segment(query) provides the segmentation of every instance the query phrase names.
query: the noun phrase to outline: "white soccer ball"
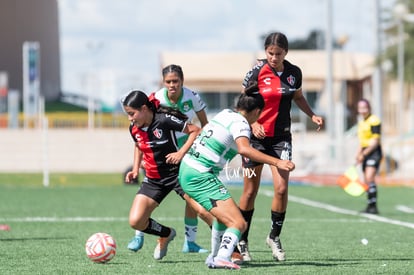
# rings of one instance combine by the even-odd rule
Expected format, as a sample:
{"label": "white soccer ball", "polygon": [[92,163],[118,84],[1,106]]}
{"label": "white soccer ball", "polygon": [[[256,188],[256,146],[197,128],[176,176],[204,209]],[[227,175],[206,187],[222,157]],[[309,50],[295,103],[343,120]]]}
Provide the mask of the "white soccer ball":
{"label": "white soccer ball", "polygon": [[111,260],[115,256],[116,252],[116,243],[113,237],[108,234],[104,233],[96,233],[91,236],[87,239],[85,246],[86,253],[89,259],[94,262],[101,263],[105,263]]}

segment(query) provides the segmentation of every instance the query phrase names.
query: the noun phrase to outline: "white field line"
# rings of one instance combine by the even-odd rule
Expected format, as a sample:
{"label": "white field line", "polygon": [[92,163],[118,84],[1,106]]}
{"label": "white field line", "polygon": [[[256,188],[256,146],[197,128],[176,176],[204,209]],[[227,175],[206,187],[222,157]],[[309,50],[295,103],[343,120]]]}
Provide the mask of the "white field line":
{"label": "white field line", "polygon": [[[356,216],[361,216],[367,219],[380,222],[406,227],[414,229],[414,223],[405,222],[397,220],[391,219],[376,215],[359,213],[359,212],[341,208],[331,205],[307,199],[289,195],[289,201],[291,201],[305,205],[317,208],[324,209],[331,212],[349,215]],[[269,191],[260,192],[269,197],[273,197],[273,191]]]}
{"label": "white field line", "polygon": [[[21,217],[19,218],[0,218],[0,223],[16,222],[17,223],[38,223],[47,222],[51,223],[66,222],[128,222],[128,217]],[[317,221],[320,223],[363,223],[372,222],[365,219],[358,219],[360,220],[352,219],[348,219],[342,218],[340,219],[318,219]],[[161,221],[181,221],[184,219],[181,217],[155,217],[156,220]],[[304,222],[308,220],[304,218],[291,218],[288,222]],[[254,218],[255,222],[263,222],[268,223],[270,219],[266,218]]]}
{"label": "white field line", "polygon": [[397,210],[402,212],[411,214],[414,213],[414,209],[410,207],[402,205],[397,205],[396,208]]}
{"label": "white field line", "polygon": [[[414,223],[404,222],[383,217],[376,215],[366,214],[362,214],[356,211],[345,209],[331,205],[307,199],[289,195],[289,201],[295,202],[317,208],[324,209],[331,212],[354,216],[361,217],[359,220],[351,219],[322,219],[317,222],[342,222],[346,223],[351,222],[361,222],[376,221],[410,228],[414,229]],[[22,217],[20,218],[0,218],[0,222],[4,223],[5,222],[117,222],[115,221],[123,222],[127,222],[129,217]],[[157,220],[164,221],[175,221],[182,220],[182,217],[156,217]],[[399,205],[396,209],[409,213],[413,213],[414,209]],[[260,193],[271,198],[273,195],[273,191],[261,191]],[[289,219],[289,222],[301,222],[306,219]],[[254,221],[263,222],[268,222],[268,219],[259,218]]]}
{"label": "white field line", "polygon": [[0,218],[0,222],[104,222],[123,221],[127,222],[129,218],[125,217],[72,217],[22,217],[20,218]]}

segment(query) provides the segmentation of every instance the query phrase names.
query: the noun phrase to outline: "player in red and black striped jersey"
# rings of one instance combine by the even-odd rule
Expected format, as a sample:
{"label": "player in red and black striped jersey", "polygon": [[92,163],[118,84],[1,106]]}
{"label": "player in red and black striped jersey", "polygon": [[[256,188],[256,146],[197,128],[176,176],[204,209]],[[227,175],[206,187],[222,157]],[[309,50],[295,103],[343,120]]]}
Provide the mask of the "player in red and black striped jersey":
{"label": "player in red and black striped jersey", "polygon": [[283,72],[277,72],[267,60],[263,60],[259,60],[250,72],[248,72],[243,82],[243,87],[247,87],[249,82],[253,81],[257,81],[259,87],[260,93],[265,98],[265,107],[258,121],[257,122],[262,125],[264,131],[267,137],[284,136],[289,136],[290,134],[291,116],[290,118],[291,103],[296,91],[300,91],[302,84],[302,74],[300,69],[286,60],[283,61]]}
{"label": "player in red and black striped jersey", "polygon": [[[159,106],[159,102],[153,94],[148,97],[143,91],[131,91],[121,103],[131,122],[129,130],[135,143],[134,160],[133,170],[126,174],[127,181],[137,177],[139,164],[142,162],[146,171],[146,175],[130,209],[129,220],[131,227],[142,232],[159,236],[158,243],[154,251],[154,258],[160,260],[166,255],[169,242],[174,239],[176,233],[174,229],[160,224],[151,218],[152,212],[173,189],[188,202],[197,211],[203,211],[202,207],[184,193],[178,182],[179,163],[192,144],[199,132],[199,127],[187,122],[187,117],[179,111],[169,108]],[[187,141],[178,149],[175,133],[177,130],[188,135]]]}
{"label": "player in red and black striped jersey", "polygon": [[[290,114],[292,101],[318,125],[318,131],[323,123],[322,118],[314,114],[302,93],[302,74],[300,68],[285,60],[288,50],[288,40],[284,34],[277,32],[267,36],[264,44],[266,59],[260,61],[246,74],[242,86],[247,87],[249,83],[254,81],[258,83],[260,93],[265,101],[265,106],[257,122],[252,125],[252,134],[251,143],[253,147],[266,154],[285,160],[291,160],[292,147],[291,140],[291,119]],[[267,244],[271,247],[274,260],[285,261],[285,253],[281,246],[279,236],[284,222],[287,205],[289,172],[280,170],[275,167],[270,167],[272,172],[274,192],[271,208],[271,217],[272,223],[271,230],[266,240]],[[245,168],[254,170],[253,176],[244,175],[244,189],[240,199],[239,206],[248,226],[239,243],[238,248],[244,261],[251,260],[248,248],[248,234],[254,210],[254,203],[259,187],[263,164],[243,158],[243,164]]]}
{"label": "player in red and black striped jersey", "polygon": [[166,163],[166,156],[171,153],[177,153],[178,147],[176,138],[174,131],[182,132],[186,125],[185,121],[179,119],[171,115],[164,113],[154,113],[154,117],[152,123],[146,127],[140,128],[132,122],[129,128],[130,133],[134,141],[137,145],[139,149],[143,154],[143,160],[145,167],[147,177],[154,180],[164,180],[176,176],[179,168],[179,165],[175,163]]}

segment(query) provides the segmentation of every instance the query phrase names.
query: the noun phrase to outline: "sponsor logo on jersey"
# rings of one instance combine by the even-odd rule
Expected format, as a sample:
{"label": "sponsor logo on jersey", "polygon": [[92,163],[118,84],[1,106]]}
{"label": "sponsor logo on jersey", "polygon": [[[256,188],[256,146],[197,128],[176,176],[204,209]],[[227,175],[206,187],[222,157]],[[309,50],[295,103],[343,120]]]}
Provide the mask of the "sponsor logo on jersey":
{"label": "sponsor logo on jersey", "polygon": [[169,114],[165,114],[166,117],[171,119],[173,121],[180,124],[182,121],[178,118],[174,116]]}
{"label": "sponsor logo on jersey", "polygon": [[156,128],[153,132],[154,136],[158,138],[159,140],[162,136],[163,132],[161,129]]}

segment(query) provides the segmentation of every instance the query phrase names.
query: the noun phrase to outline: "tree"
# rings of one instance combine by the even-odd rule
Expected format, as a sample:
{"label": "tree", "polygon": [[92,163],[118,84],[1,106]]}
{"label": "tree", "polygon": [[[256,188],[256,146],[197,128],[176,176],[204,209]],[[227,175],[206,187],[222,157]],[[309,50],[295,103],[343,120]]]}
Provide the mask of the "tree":
{"label": "tree", "polygon": [[[394,10],[390,9],[385,11],[388,16],[384,22],[390,26],[385,30],[386,42],[384,54],[380,58],[380,62],[390,61],[392,65],[390,72],[391,77],[396,78],[398,77],[398,45],[399,43],[398,28],[396,15]],[[410,83],[414,83],[414,76],[413,72],[414,68],[414,24],[411,22],[405,22],[403,19],[404,29],[404,78],[406,82]],[[414,12],[414,0],[399,0],[395,4],[401,3],[405,5],[408,13]]]}

